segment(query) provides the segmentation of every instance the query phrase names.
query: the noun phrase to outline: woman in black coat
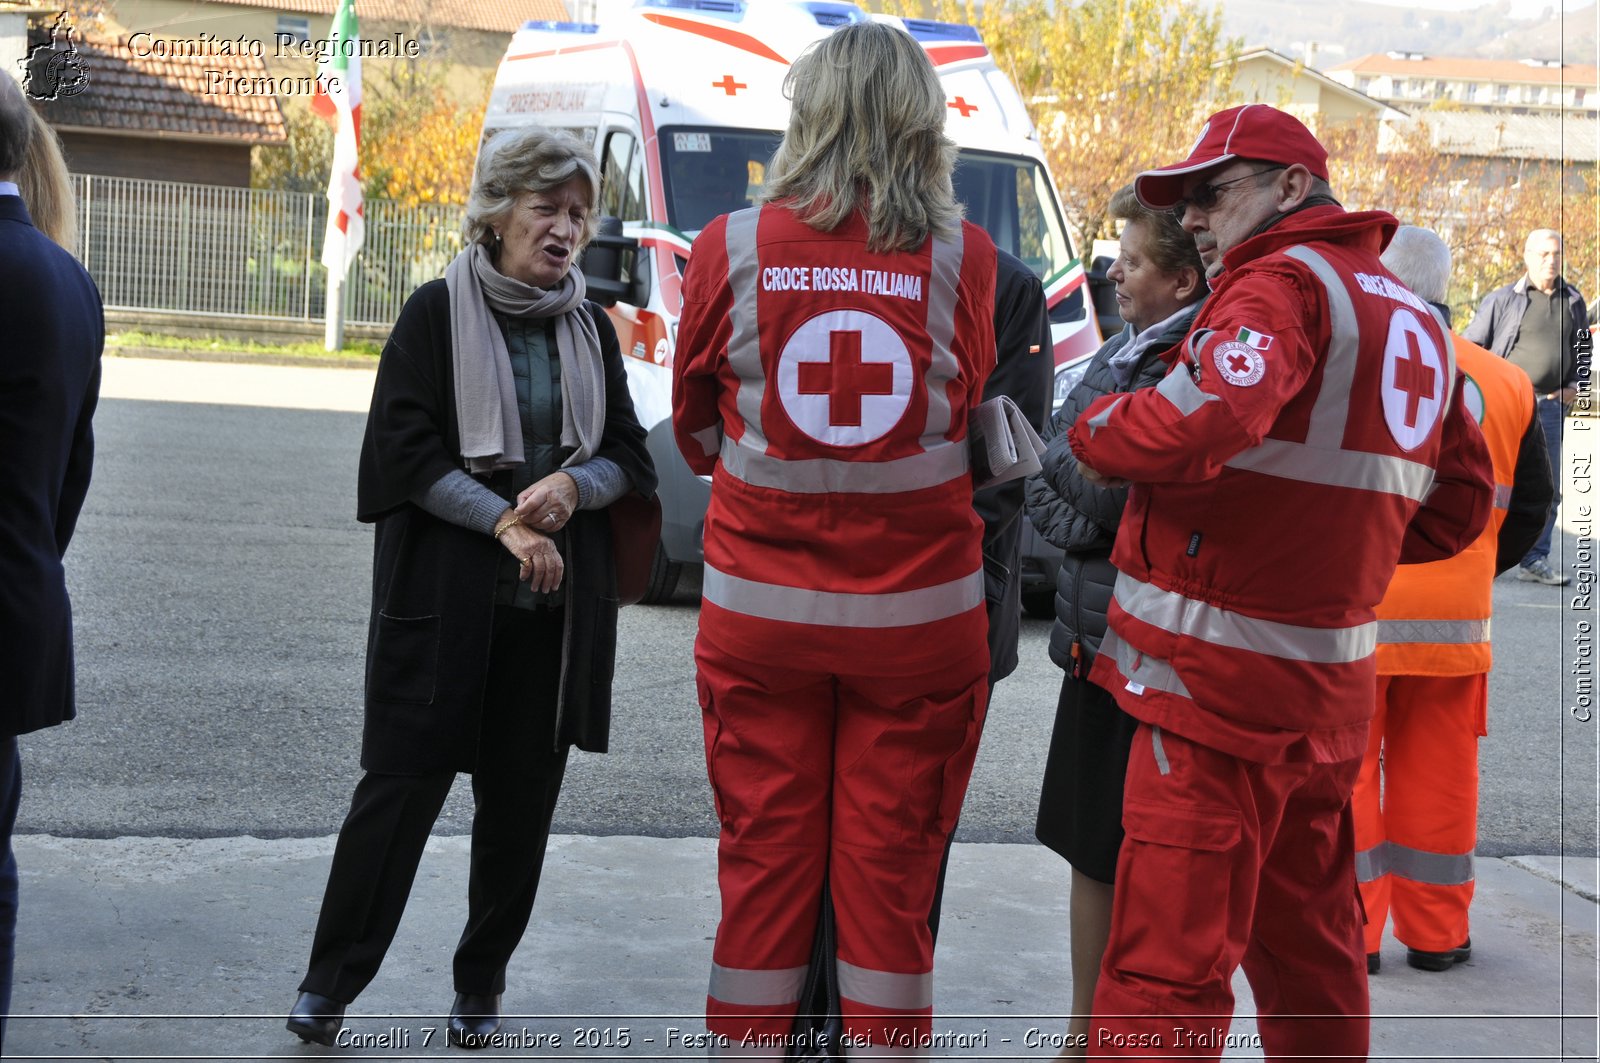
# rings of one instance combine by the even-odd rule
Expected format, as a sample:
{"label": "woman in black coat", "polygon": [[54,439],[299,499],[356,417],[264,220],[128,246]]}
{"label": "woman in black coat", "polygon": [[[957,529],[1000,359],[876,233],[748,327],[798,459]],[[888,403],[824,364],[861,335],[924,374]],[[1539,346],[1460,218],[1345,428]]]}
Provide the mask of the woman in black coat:
{"label": "woman in black coat", "polygon": [[375,975],[398,925],[427,837],[458,771],[471,772],[475,802],[467,922],[453,959],[455,999],[446,1031],[450,1042],[471,1048],[487,1044],[498,1029],[506,966],[529,921],[569,747],[606,751],[618,604],[606,507],[630,491],[652,496],[657,482],[630,399],[616,336],[603,311],[584,300],[583,276],[571,264],[594,231],[599,169],[591,150],[566,134],[531,128],[501,134],[480,160],[465,224],[467,247],[440,279],[421,286],[409,299],[382,354],[360,462],[357,516],[376,525],[373,594],[367,654],[362,777],[339,837],[309,963],[287,1026],[304,1040],[333,1045],[346,1007]]}
{"label": "woman in black coat", "polygon": [[[1064,431],[1101,395],[1155,386],[1169,368],[1162,354],[1184,339],[1205,295],[1204,270],[1192,239],[1168,213],[1146,210],[1126,185],[1111,199],[1110,216],[1125,221],[1118,258],[1108,272],[1126,328],[1102,345],[1052,421],[1050,442],[1041,473],[1027,482],[1027,513],[1042,537],[1066,551],[1057,576],[1056,614],[1048,651],[1065,673],[1044,778],[1035,834],[1072,864],[1070,925],[1074,1004],[1068,1032],[1086,1036],[1095,983],[1109,932],[1115,867],[1122,838],[1121,802],[1128,752],[1137,722],[1118,709],[1111,694],[1086,679],[1106,629],[1108,609],[1117,572],[1109,560],[1128,490],[1091,484],[1081,476]],[[1084,1055],[1069,1044],[1062,1056]]]}

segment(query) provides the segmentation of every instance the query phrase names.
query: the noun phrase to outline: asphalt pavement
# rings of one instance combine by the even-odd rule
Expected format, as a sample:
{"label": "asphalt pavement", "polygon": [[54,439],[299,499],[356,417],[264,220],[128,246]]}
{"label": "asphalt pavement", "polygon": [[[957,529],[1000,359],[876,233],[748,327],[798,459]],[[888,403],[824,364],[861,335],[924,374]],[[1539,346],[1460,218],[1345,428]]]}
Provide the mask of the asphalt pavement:
{"label": "asphalt pavement", "polygon": [[[408,1059],[447,1055],[440,1028],[451,998],[450,955],[464,918],[467,839],[458,835],[433,838],[400,933],[378,978],[350,1011],[342,1045],[332,1050],[303,1045],[282,1027],[301,974],[332,848],[333,837],[71,837],[29,832],[15,842],[22,880],[16,988],[6,1046],[8,1058],[109,1060]],[[508,1059],[697,1058],[704,1055],[702,1010],[717,912],[714,840],[705,837],[555,836],[532,925],[509,970],[504,1040],[478,1057]],[[1383,971],[1372,979],[1373,1059],[1595,1059],[1597,1050],[1597,938],[1600,934],[1596,859],[1541,856],[1479,859],[1471,960],[1441,974],[1413,970],[1392,938],[1385,946]],[[967,843],[955,846],[936,972],[935,1058],[1050,1058],[1060,1043],[1069,996],[1066,866],[1038,845]],[[112,364],[107,369],[108,395],[170,402],[179,388],[201,402],[244,402],[312,410],[363,410],[372,375],[356,371]],[[264,564],[237,570],[244,590],[285,564],[314,579],[313,556],[326,536],[313,522],[264,535],[253,527],[254,483],[284,469],[241,470],[241,488],[216,526]],[[1259,1058],[1249,991],[1241,976],[1228,1058]],[[147,566],[93,576],[142,580],[154,601],[182,590],[162,587],[157,553]],[[183,654],[221,650],[207,638],[209,616],[195,616],[193,643],[172,653],[171,668],[184,668]],[[240,687],[293,684],[297,661],[285,660],[277,671],[241,678]],[[182,772],[183,744],[205,741],[205,720],[197,718],[193,734],[173,736],[173,772]],[[1582,801],[1593,804],[1594,764],[1576,764]],[[96,798],[114,813],[131,792],[112,785]],[[233,779],[218,779],[219,797],[239,799]],[[263,554],[287,533],[283,555]],[[130,543],[133,550],[181,546]]]}

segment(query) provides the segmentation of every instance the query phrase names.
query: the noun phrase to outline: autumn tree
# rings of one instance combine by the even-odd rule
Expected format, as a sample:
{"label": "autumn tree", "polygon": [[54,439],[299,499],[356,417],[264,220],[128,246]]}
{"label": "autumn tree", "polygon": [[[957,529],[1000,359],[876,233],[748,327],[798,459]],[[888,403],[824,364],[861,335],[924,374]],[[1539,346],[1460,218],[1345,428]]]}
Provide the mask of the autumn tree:
{"label": "autumn tree", "polygon": [[[439,71],[402,73],[399,69],[379,75],[369,74],[364,87],[361,157],[364,194],[371,199],[392,199],[407,205],[431,203],[463,204],[469,192],[474,161],[488,95],[487,76],[477,89],[463,95],[449,91]],[[312,112],[305,99],[281,99],[288,136],[287,145],[257,148],[252,167],[255,187],[297,191],[322,191],[326,186],[332,153],[332,128],[326,120]]]}
{"label": "autumn tree", "polygon": [[1230,55],[1237,46],[1223,37],[1221,9],[1181,0],[1084,0],[1069,5],[1038,0],[989,0],[981,6],[969,0],[885,0],[877,6],[891,13],[966,22],[977,26],[1001,69],[1010,76],[1026,102],[1081,249],[1086,252],[1095,238],[1110,235],[1105,216],[1111,195],[1140,171],[1185,156],[1205,118],[1217,108],[1232,78]]}
{"label": "autumn tree", "polygon": [[1564,231],[1568,277],[1583,287],[1578,271],[1600,264],[1594,203],[1597,189],[1595,165],[1462,156],[1441,152],[1433,143],[1423,122],[1380,127],[1376,120],[1320,126],[1313,119],[1314,131],[1329,150],[1330,184],[1347,209],[1381,209],[1403,221],[1436,231],[1451,248],[1453,265],[1449,299],[1457,330],[1465,327],[1484,295],[1523,273],[1522,250],[1528,231],[1548,227]]}

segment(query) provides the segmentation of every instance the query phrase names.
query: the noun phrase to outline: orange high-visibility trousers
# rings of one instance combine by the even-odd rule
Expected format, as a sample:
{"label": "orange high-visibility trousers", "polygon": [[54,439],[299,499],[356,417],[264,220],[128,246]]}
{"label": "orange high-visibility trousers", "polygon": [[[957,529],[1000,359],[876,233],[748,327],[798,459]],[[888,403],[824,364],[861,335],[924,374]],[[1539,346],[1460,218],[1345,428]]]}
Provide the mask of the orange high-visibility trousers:
{"label": "orange high-visibility trousers", "polygon": [[707,1029],[728,1039],[731,1053],[780,1056],[794,1019],[815,935],[822,879],[826,871],[836,914],[839,985],[851,1055],[889,1052],[922,1057],[932,1018],[932,941],[927,918],[946,841],[956,822],[972,767],[987,701],[987,650],[984,646],[935,672],[896,677],[826,674],[732,659],[700,639],[695,650],[709,774],[721,828],[717,862],[722,904],[707,1004]]}
{"label": "orange high-visibility trousers", "polygon": [[1365,948],[1378,953],[1387,916],[1392,912],[1396,938],[1411,949],[1442,953],[1463,944],[1469,936],[1468,913],[1474,890],[1473,857],[1477,834],[1478,741],[1487,731],[1487,674],[1460,676],[1379,676],[1377,686],[1377,709],[1353,800],[1356,819],[1357,874],[1366,913]]}

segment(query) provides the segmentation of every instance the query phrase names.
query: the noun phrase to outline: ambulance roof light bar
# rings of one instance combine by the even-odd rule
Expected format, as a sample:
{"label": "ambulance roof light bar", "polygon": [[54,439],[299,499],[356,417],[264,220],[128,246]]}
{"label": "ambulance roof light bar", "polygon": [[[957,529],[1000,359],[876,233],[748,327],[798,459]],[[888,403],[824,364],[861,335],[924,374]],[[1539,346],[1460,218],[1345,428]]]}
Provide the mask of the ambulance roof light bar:
{"label": "ambulance roof light bar", "polygon": [[522,30],[550,32],[577,33],[596,34],[600,28],[597,24],[583,22],[529,19],[522,24]]}
{"label": "ambulance roof light bar", "polygon": [[929,20],[905,18],[903,22],[907,32],[920,42],[928,43],[961,41],[965,42],[982,43],[982,39],[977,29],[967,24]]}
{"label": "ambulance roof light bar", "polygon": [[864,11],[854,3],[838,2],[825,2],[818,0],[818,2],[807,2],[797,5],[810,13],[818,25],[833,28],[869,20]]}
{"label": "ambulance roof light bar", "polygon": [[747,5],[743,0],[636,0],[634,8],[658,8],[691,11],[733,21],[742,21]]}

